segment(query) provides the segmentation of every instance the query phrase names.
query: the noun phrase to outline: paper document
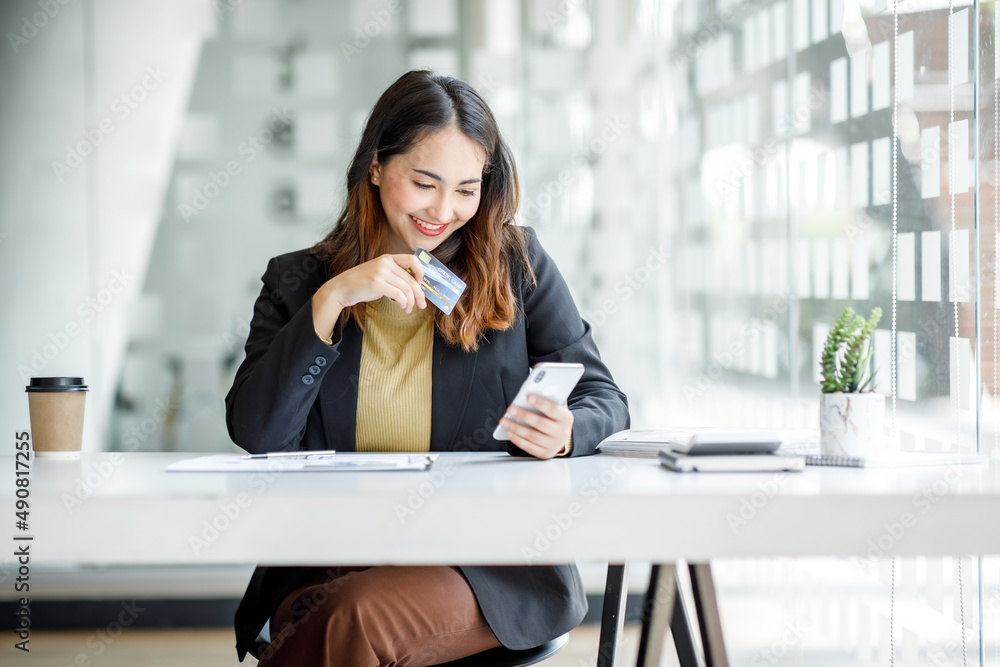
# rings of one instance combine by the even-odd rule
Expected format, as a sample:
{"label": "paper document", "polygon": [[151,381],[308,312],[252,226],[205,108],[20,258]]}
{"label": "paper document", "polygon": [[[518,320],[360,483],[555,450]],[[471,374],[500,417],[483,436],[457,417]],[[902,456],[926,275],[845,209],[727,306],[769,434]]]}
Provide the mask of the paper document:
{"label": "paper document", "polygon": [[424,471],[430,468],[438,454],[355,453],[351,452],[338,453],[334,455],[310,455],[304,451],[302,456],[273,458],[262,458],[248,459],[239,454],[224,454],[204,456],[175,462],[165,469],[169,472],[331,472],[356,471],[395,471],[399,470]]}

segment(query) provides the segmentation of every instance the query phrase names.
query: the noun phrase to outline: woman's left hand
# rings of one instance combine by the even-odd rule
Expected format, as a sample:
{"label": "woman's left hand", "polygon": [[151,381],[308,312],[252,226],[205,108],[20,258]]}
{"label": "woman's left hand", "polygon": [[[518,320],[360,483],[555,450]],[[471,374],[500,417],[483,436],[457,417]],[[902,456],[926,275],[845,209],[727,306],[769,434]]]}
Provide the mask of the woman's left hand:
{"label": "woman's left hand", "polygon": [[[501,421],[511,442],[527,453],[541,459],[549,459],[559,454],[570,439],[574,418],[566,403],[559,404],[538,395],[532,395],[528,397],[530,404],[543,414],[539,415],[512,405],[508,409],[506,415]],[[518,424],[507,417],[512,417],[526,425]]]}

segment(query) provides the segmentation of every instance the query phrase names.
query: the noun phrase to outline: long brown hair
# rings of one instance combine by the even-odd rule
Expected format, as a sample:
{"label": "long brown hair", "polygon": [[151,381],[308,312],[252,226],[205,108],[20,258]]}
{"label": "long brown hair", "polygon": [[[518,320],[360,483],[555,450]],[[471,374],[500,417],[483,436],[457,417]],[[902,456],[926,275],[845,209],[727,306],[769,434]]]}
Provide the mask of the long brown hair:
{"label": "long brown hair", "polygon": [[[517,318],[517,300],[512,287],[512,261],[522,264],[531,283],[536,281],[529,263],[525,231],[512,222],[520,200],[515,161],[486,102],[471,86],[461,80],[418,69],[402,75],[379,98],[369,116],[347,175],[347,200],[333,230],[312,249],[317,256],[329,264],[333,276],[377,257],[387,234],[387,222],[377,187],[370,182],[369,169],[375,156],[383,165],[394,156],[405,153],[428,134],[452,125],[484,150],[486,157],[482,179],[480,204],[474,216],[432,252],[468,285],[450,316],[435,309],[435,328],[447,343],[461,346],[466,352],[475,350],[487,329],[507,330]],[[367,305],[363,302],[343,309],[341,323],[352,319],[364,330]]]}

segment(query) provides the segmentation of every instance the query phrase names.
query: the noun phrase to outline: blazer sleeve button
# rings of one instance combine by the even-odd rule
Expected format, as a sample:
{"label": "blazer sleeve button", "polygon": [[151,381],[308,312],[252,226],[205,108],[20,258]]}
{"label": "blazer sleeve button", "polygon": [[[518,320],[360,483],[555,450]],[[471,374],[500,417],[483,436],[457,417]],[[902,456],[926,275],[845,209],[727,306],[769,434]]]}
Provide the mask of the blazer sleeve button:
{"label": "blazer sleeve button", "polygon": [[303,375],[301,379],[303,383],[308,386],[313,384],[315,380],[314,376],[310,374],[305,374],[307,375]]}
{"label": "blazer sleeve button", "polygon": [[313,375],[317,375],[321,373],[321,368],[317,365],[311,365],[308,370],[309,370],[309,373]]}
{"label": "blazer sleeve button", "polygon": [[314,360],[315,365],[322,367],[326,365],[327,361],[325,357],[323,356],[317,356]]}

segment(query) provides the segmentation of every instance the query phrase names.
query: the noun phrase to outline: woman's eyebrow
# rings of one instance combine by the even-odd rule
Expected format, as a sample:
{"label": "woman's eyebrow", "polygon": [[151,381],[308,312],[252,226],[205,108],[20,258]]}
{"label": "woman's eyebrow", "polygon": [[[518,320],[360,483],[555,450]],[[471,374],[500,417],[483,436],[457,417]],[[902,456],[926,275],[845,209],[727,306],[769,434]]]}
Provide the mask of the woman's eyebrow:
{"label": "woman's eyebrow", "polygon": [[[421,169],[413,169],[413,171],[423,174],[439,182],[444,183],[443,178],[436,174],[432,172]],[[482,179],[480,178],[476,178],[472,179],[466,179],[460,182],[459,185],[471,184],[480,183]]]}

